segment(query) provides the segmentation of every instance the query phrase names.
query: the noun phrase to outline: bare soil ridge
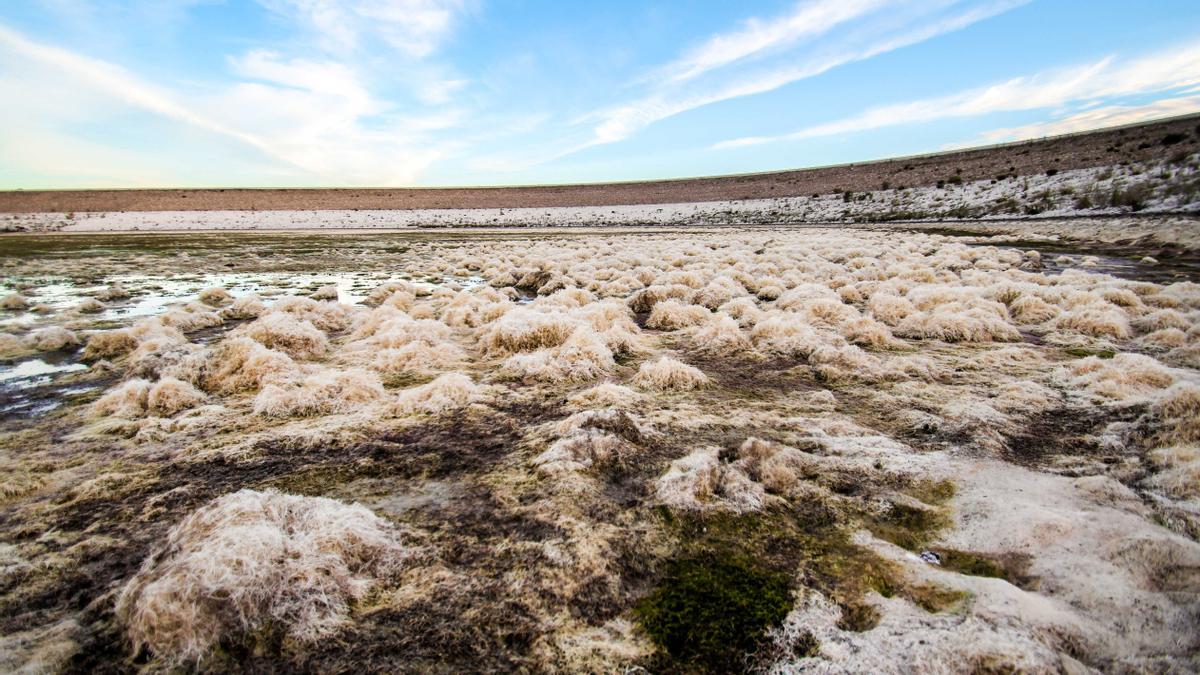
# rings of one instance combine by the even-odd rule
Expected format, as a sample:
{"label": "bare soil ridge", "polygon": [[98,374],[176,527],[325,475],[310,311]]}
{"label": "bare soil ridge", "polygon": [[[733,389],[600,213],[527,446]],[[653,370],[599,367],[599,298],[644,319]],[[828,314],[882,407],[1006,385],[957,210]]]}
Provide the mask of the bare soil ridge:
{"label": "bare soil ridge", "polygon": [[972,181],[1145,161],[1200,151],[1200,115],[1190,115],[1140,124],[987,147],[878,161],[789,171],[657,181],[593,184],[497,187],[323,189],[170,189],[0,192],[0,213],[48,213],[140,211],[345,210],[467,209],[535,207],[540,208],[678,203],[760,199],[933,185],[943,181]]}

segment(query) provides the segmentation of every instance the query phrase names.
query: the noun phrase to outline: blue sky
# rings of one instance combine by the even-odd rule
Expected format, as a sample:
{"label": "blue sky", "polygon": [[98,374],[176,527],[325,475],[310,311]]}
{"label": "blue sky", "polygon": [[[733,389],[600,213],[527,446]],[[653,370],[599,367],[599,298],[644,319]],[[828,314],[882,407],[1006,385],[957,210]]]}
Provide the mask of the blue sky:
{"label": "blue sky", "polygon": [[463,185],[589,182],[759,171],[849,162],[1045,135],[1200,111],[1200,4],[1192,0],[799,0],[670,2],[490,0],[6,0],[0,7],[0,188],[212,186]]}

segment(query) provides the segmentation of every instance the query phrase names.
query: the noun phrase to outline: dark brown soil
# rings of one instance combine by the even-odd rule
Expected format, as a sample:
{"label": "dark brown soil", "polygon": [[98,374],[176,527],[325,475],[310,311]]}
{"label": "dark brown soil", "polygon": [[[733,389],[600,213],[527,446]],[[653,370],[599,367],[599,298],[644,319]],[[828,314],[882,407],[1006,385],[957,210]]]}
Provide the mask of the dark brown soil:
{"label": "dark brown soil", "polygon": [[231,210],[310,210],[559,207],[698,202],[785,197],[853,191],[933,185],[941,181],[970,181],[1169,158],[1181,154],[1200,152],[1200,115],[1189,115],[1161,121],[996,146],[870,162],[788,171],[659,181],[570,185],[495,187],[319,189],[187,189],[0,192],[0,213]]}

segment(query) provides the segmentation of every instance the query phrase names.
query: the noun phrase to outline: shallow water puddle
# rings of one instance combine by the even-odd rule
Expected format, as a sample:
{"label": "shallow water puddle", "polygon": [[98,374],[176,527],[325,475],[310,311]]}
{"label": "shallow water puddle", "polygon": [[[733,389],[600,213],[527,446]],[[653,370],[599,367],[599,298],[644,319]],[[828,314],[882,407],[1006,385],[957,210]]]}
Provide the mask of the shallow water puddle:
{"label": "shallow water puddle", "polygon": [[[79,330],[81,339],[91,329],[108,329],[131,325],[139,319],[162,315],[173,308],[195,301],[202,290],[215,287],[223,288],[236,298],[251,294],[259,295],[267,302],[287,296],[306,297],[318,288],[331,285],[337,287],[339,303],[358,304],[374,289],[386,282],[400,278],[368,272],[295,273],[268,272],[264,273],[230,273],[182,275],[171,277],[148,275],[123,275],[110,277],[109,283],[119,283],[131,296],[104,302],[105,310],[94,314],[77,314],[78,320],[96,322]],[[61,405],[65,397],[79,393],[53,384],[61,376],[87,370],[87,366],[60,356],[47,359],[33,358],[0,367],[0,413],[28,416],[46,412]],[[46,304],[56,310],[45,315],[22,310],[0,318],[0,328],[21,333],[33,331],[45,324],[57,324],[82,301],[107,289],[108,285],[77,285],[66,279],[37,280],[22,292],[35,304]],[[463,277],[445,276],[440,280],[410,281],[426,294],[443,287],[468,289],[485,284],[486,280],[478,276]],[[211,344],[244,321],[227,321],[221,325],[188,333],[189,340],[198,344]],[[10,279],[0,284],[0,293],[16,292],[16,284]]]}
{"label": "shallow water puddle", "polygon": [[87,366],[80,363],[50,363],[40,358],[35,358],[8,366],[0,366],[0,389],[18,389],[29,388],[49,383],[54,376],[66,373],[87,370]]}
{"label": "shallow water puddle", "polygon": [[[1095,274],[1106,274],[1122,279],[1167,284],[1179,281],[1194,281],[1200,278],[1200,256],[1192,252],[1137,246],[1129,246],[1110,249],[1052,241],[1029,240],[1017,241],[1002,239],[992,240],[987,236],[974,233],[964,233],[960,235],[972,239],[965,242],[968,246],[1010,248],[1021,252],[1035,250],[1042,255],[1042,265],[1038,271],[1048,274],[1059,274],[1068,269]],[[1144,257],[1154,258],[1156,262],[1145,262]]]}
{"label": "shallow water puddle", "polygon": [[65,360],[54,363],[38,358],[33,358],[15,364],[0,366],[0,414],[14,414],[25,418],[49,412],[61,406],[67,397],[93,391],[94,386],[75,386],[57,387],[53,386],[54,381],[61,376],[88,370],[86,365]]}

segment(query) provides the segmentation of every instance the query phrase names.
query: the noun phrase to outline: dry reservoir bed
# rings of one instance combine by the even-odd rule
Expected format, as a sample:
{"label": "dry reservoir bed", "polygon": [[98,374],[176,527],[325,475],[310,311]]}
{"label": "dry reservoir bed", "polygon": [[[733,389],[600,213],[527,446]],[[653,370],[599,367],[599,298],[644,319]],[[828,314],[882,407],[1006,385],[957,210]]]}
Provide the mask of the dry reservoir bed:
{"label": "dry reservoir bed", "polygon": [[39,236],[0,238],[4,291],[0,304],[0,670],[37,672],[218,671],[485,671],[1058,672],[1182,672],[1200,669],[1200,296],[1191,249],[1173,249],[1177,262],[1109,244],[1101,255],[1047,238],[966,237],[915,231],[763,228],[741,229]]}

